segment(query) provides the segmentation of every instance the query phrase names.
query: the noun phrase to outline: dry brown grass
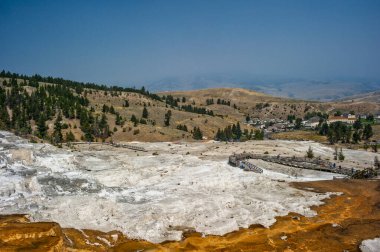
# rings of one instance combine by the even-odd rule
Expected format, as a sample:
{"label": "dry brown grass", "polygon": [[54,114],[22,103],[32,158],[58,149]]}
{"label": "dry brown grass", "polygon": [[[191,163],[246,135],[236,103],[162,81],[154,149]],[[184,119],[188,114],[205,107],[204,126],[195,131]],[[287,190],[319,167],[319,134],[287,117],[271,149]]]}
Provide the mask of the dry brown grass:
{"label": "dry brown grass", "polygon": [[[170,141],[181,140],[192,141],[192,135],[190,131],[195,127],[200,127],[203,134],[207,139],[212,139],[219,128],[223,128],[238,121],[243,122],[246,116],[233,108],[221,105],[213,105],[212,110],[218,114],[223,115],[223,118],[216,116],[203,115],[189,112],[181,111],[176,108],[167,107],[164,102],[156,101],[142,95],[134,93],[123,92],[117,96],[111,96],[109,91],[107,95],[102,91],[93,91],[86,96],[90,101],[90,106],[95,107],[95,114],[101,115],[103,105],[111,106],[112,105],[115,109],[126,121],[123,126],[119,126],[115,125],[115,115],[107,114],[110,129],[112,130],[116,127],[117,130],[109,140],[120,141]],[[139,124],[135,127],[130,121],[131,116],[134,115],[140,120],[145,103],[149,114],[147,124]],[[165,113],[171,109],[172,115],[170,125],[165,128],[164,121]],[[178,130],[176,128],[179,124],[187,126],[189,132]],[[122,107],[126,99],[129,103],[129,107]],[[139,134],[133,134],[137,128],[139,130]],[[197,107],[205,107],[199,104],[196,104]],[[243,130],[246,127],[241,122]],[[154,120],[155,125],[151,124]]]}
{"label": "dry brown grass", "polygon": [[373,132],[374,134],[372,138],[376,140],[380,140],[380,125],[373,125],[372,128],[373,128]]}
{"label": "dry brown grass", "polygon": [[275,133],[270,136],[274,139],[285,140],[295,140],[300,141],[304,140],[309,141],[313,141],[323,143],[327,142],[327,140],[326,136],[322,136],[313,131],[295,130],[297,131],[292,131],[276,133]]}
{"label": "dry brown grass", "polygon": [[[311,102],[286,98],[276,97],[250,90],[238,88],[214,88],[212,89],[208,89],[188,91],[165,92],[160,95],[172,95],[175,97],[185,97],[189,103],[194,102],[199,106],[206,106],[206,99],[214,98],[215,104],[218,98],[231,102],[231,107],[220,105],[210,105],[208,107],[218,114],[228,115],[237,118],[243,118],[248,114],[253,117],[262,118],[273,118],[286,119],[289,114],[294,114],[299,117],[303,117],[305,111],[322,110],[321,103],[317,102]],[[256,109],[256,105],[262,103],[262,104],[269,103],[268,107],[261,109]],[[233,109],[233,104],[237,105],[238,109]]]}

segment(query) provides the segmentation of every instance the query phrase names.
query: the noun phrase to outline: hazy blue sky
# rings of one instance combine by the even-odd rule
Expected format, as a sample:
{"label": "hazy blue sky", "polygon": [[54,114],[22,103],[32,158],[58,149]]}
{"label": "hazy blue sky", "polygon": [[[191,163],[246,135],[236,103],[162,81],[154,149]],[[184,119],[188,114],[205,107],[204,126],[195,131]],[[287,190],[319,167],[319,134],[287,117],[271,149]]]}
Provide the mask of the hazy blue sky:
{"label": "hazy blue sky", "polygon": [[20,73],[49,75],[84,81],[112,83],[133,83],[151,81],[174,76],[212,74],[243,74],[312,78],[316,79],[344,77],[380,78],[380,1],[351,1],[347,0],[311,1],[307,0],[293,1],[222,1],[218,0],[134,1],[0,1],[0,68]]}

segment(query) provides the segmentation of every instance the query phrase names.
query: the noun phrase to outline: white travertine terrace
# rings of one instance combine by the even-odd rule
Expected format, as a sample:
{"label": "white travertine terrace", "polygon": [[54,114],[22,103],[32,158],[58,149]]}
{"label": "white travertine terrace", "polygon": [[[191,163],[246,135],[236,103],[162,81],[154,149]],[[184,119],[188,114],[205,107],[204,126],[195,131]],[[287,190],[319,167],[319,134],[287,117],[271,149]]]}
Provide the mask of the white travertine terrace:
{"label": "white travertine terrace", "polygon": [[[27,213],[36,221],[56,221],[64,227],[86,228],[106,231],[119,229],[129,237],[159,242],[166,240],[181,240],[183,230],[192,229],[205,234],[221,235],[254,224],[260,224],[267,227],[275,222],[275,217],[285,215],[290,212],[296,212],[308,216],[316,215],[309,207],[320,204],[330,195],[295,189],[287,182],[296,181],[331,179],[335,174],[289,168],[260,161],[256,164],[265,169],[263,174],[247,172],[227,164],[228,155],[233,152],[252,151],[263,152],[267,149],[271,154],[296,155],[303,155],[311,145],[315,154],[324,158],[331,157],[333,152],[331,148],[312,142],[263,141],[227,144],[218,142],[186,143],[131,143],[145,148],[149,152],[136,152],[131,150],[97,145],[84,145],[75,151],[57,148],[48,144],[32,144],[7,132],[0,132],[0,214]],[[371,153],[348,150],[350,154],[358,156],[357,161],[361,164],[374,159]]]}

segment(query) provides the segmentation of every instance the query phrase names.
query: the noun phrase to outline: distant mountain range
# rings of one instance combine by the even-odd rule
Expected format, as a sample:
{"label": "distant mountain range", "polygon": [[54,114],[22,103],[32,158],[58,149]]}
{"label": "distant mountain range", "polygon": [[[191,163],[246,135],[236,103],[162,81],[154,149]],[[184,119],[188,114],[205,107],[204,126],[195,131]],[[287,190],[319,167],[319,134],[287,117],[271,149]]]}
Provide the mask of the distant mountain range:
{"label": "distant mountain range", "polygon": [[150,83],[147,85],[149,89],[156,92],[163,91],[195,90],[199,89],[221,87],[244,88],[253,90],[276,96],[317,101],[331,101],[344,99],[344,98],[380,90],[380,81],[371,81],[355,80],[346,81],[342,80],[322,81],[297,79],[275,80],[271,80],[268,78],[254,78],[253,80],[248,78],[241,78],[241,79],[225,76],[216,77],[202,76],[195,77],[169,78]]}
{"label": "distant mountain range", "polygon": [[338,101],[347,102],[368,102],[379,103],[380,105],[380,91],[376,91],[374,92],[364,93],[352,96],[346,97]]}

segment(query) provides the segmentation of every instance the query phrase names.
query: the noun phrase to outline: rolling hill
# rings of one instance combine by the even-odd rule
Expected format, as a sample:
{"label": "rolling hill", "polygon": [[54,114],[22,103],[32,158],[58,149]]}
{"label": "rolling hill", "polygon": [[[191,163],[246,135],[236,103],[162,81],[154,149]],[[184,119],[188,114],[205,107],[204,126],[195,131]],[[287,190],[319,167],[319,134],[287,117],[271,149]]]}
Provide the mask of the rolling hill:
{"label": "rolling hill", "polygon": [[[0,78],[1,87],[4,98],[3,105],[9,115],[10,120],[9,127],[38,141],[39,119],[42,115],[47,113],[46,123],[48,136],[54,135],[58,113],[63,112],[62,124],[66,127],[62,127],[63,139],[69,131],[74,134],[75,141],[175,141],[179,140],[192,141],[194,128],[199,128],[203,134],[204,139],[212,139],[218,130],[239,122],[242,129],[255,130],[250,126],[244,124],[246,117],[265,119],[286,119],[288,115],[293,115],[303,118],[308,112],[325,112],[330,113],[337,110],[347,112],[352,110],[358,113],[375,113],[380,111],[378,93],[372,93],[368,96],[358,96],[349,100],[334,102],[320,102],[278,97],[251,90],[240,88],[217,88],[188,91],[173,91],[154,94],[142,89],[109,87],[93,84],[87,84],[52,78],[17,76],[17,78],[6,76]],[[21,115],[22,120],[27,121],[21,126],[12,119],[14,114]],[[165,118],[169,110],[171,114],[168,126],[165,123]],[[103,115],[107,125],[102,128],[100,126]],[[146,118],[142,118],[144,107],[147,113]],[[178,128],[186,125],[187,131]],[[26,99],[32,104],[24,104]],[[37,95],[42,95],[41,101]],[[71,100],[66,100],[69,94]]]}

